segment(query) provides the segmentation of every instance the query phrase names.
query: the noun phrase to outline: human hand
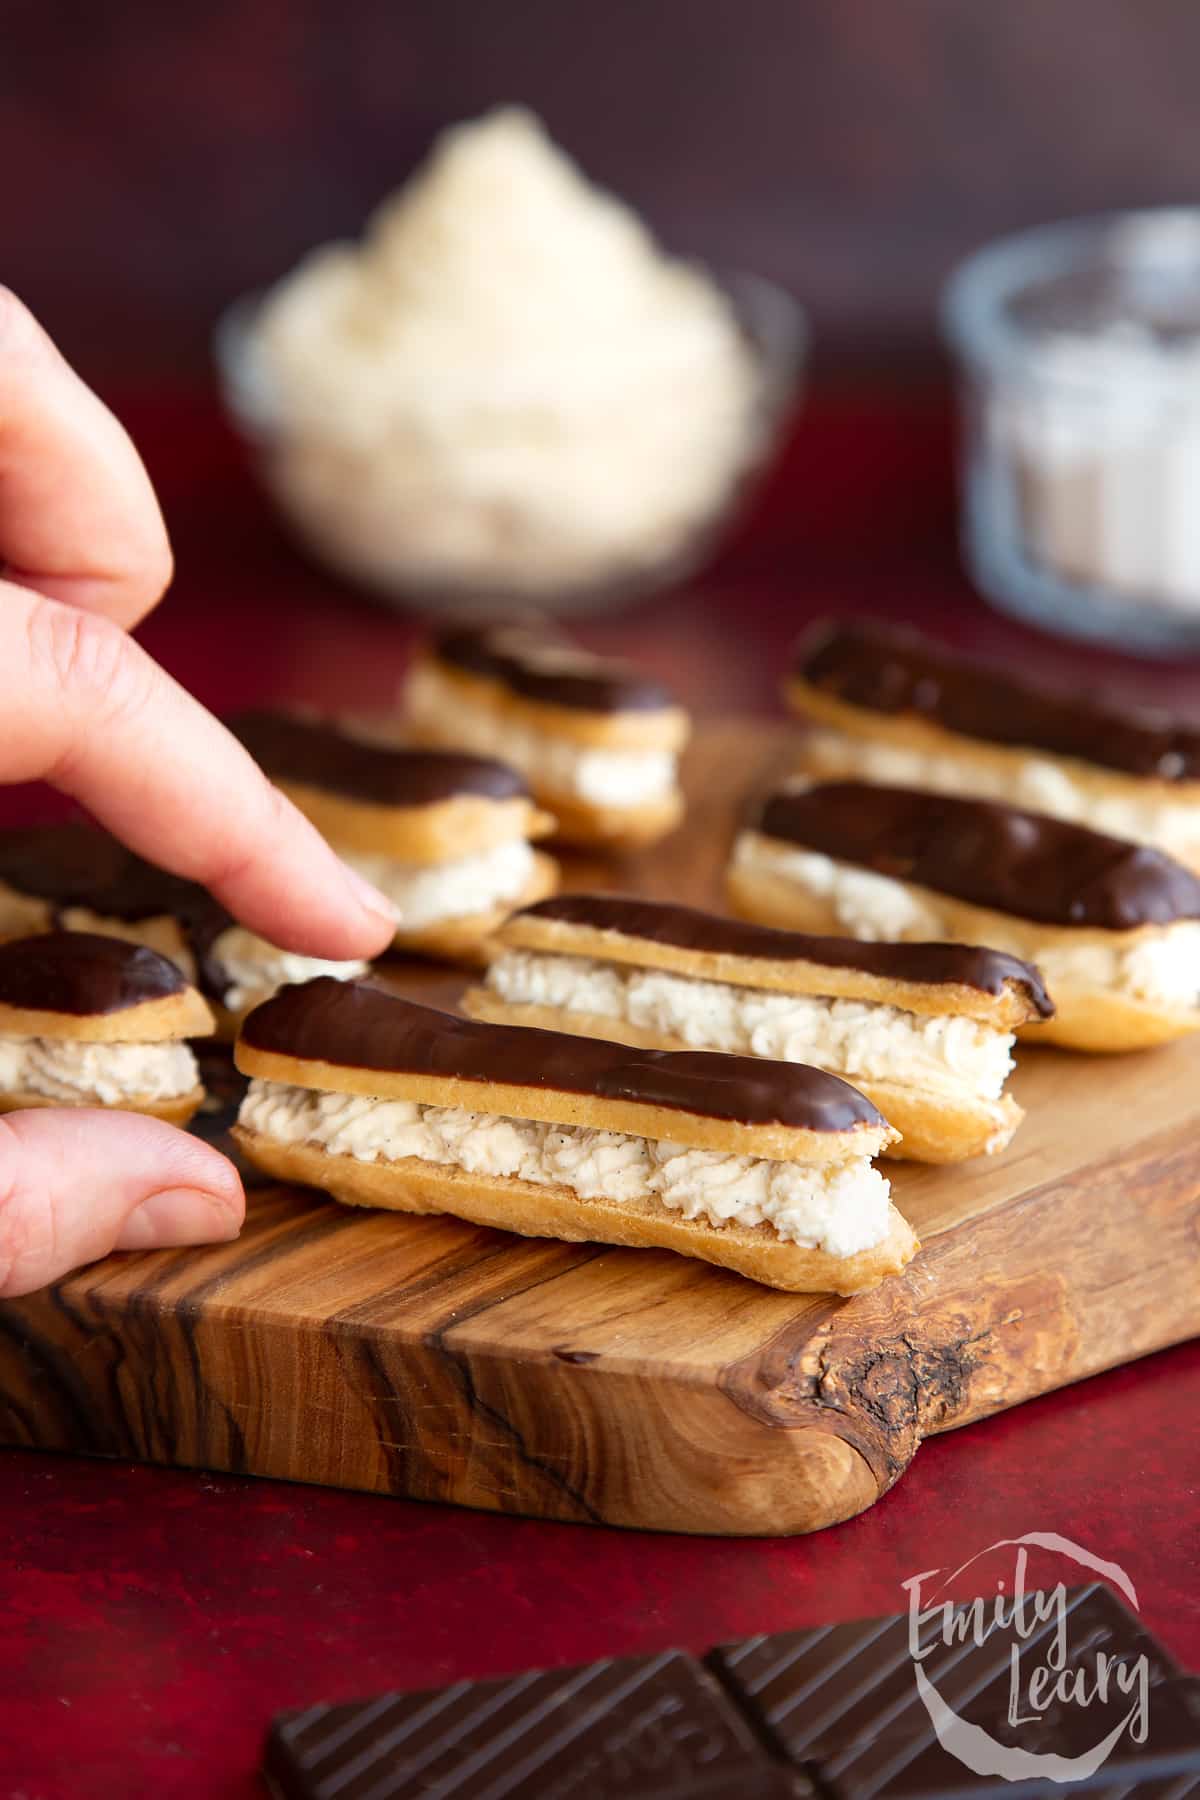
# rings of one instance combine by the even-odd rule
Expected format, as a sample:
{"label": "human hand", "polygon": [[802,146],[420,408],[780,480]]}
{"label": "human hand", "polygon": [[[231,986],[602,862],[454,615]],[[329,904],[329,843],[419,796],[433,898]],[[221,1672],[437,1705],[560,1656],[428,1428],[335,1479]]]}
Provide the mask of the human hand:
{"label": "human hand", "polygon": [[[0,783],[44,779],[79,801],[132,849],[177,874],[202,882],[239,920],[283,947],[331,960],[371,956],[390,943],[393,925],[387,901],[341,862],[228,733],[126,634],[160,598],[173,570],[166,532],[147,474],[120,424],[76,376],[20,301],[0,288]],[[0,1297],[27,1292],[114,1248],[146,1248],[229,1239],[239,1230],[245,1201],[234,1166],[211,1147],[150,1117],[91,1109],[37,1110],[0,1116]]]}

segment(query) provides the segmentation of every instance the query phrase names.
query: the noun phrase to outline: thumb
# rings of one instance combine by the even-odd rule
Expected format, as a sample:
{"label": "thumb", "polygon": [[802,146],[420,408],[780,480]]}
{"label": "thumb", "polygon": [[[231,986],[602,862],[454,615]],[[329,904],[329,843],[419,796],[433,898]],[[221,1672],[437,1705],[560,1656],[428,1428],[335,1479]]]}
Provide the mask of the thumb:
{"label": "thumb", "polygon": [[244,1214],[244,1194],[234,1165],[211,1147],[160,1120],[139,1114],[88,1108],[31,1109],[0,1117],[0,1299],[27,1294],[116,1249],[146,1249],[229,1240],[238,1234]]}

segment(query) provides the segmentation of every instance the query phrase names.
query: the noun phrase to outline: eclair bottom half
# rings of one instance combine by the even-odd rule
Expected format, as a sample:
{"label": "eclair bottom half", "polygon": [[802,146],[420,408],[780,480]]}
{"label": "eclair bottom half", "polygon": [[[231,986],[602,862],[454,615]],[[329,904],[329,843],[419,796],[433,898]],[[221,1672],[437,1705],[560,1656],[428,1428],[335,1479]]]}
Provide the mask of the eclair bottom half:
{"label": "eclair bottom half", "polygon": [[[1057,1008],[1051,1020],[1020,1026],[1018,1037],[1087,1052],[1123,1052],[1148,1048],[1191,1035],[1200,1027],[1195,971],[1200,967],[1200,933],[1192,921],[1128,932],[1056,928],[964,902],[943,893],[812,855],[791,859],[803,874],[753,867],[736,857],[727,874],[726,894],[732,911],[744,919],[806,932],[842,932],[860,938],[917,939],[939,937],[1006,950],[1038,965]],[[1135,988],[1139,967],[1156,976],[1177,958],[1181,962],[1179,997],[1151,997]],[[874,1097],[899,1130],[904,1126],[879,1095]]]}
{"label": "eclair bottom half", "polygon": [[82,1094],[68,1098],[62,1095],[53,1096],[30,1091],[14,1091],[0,1094],[0,1114],[16,1111],[44,1108],[83,1107],[96,1110],[134,1112],[159,1119],[178,1126],[187,1126],[204,1102],[205,1091],[202,1085],[198,1084],[186,1093],[170,1097],[128,1096],[116,1101],[105,1100],[96,1095]]}
{"label": "eclair bottom half", "polygon": [[470,1222],[523,1236],[668,1250],[717,1265],[779,1290],[847,1295],[869,1290],[904,1267],[919,1247],[913,1231],[894,1206],[888,1204],[888,1235],[869,1248],[844,1257],[782,1239],[769,1224],[749,1226],[730,1221],[718,1226],[685,1215],[656,1199],[620,1200],[602,1197],[582,1198],[565,1186],[537,1183],[510,1176],[487,1176],[410,1157],[369,1163],[310,1144],[283,1144],[239,1124],[232,1132],[241,1150],[255,1166],[276,1179],[320,1187],[341,1203],[413,1214],[450,1214]]}
{"label": "eclair bottom half", "polygon": [[320,980],[286,990],[247,1018],[234,1055],[238,1068],[251,1078],[234,1136],[247,1158],[271,1176],[319,1185],[343,1203],[418,1213],[442,1212],[525,1236],[672,1249],[786,1290],[850,1293],[872,1287],[911,1260],[917,1240],[892,1207],[888,1180],[872,1163],[895,1131],[859,1090],[821,1070],[719,1054],[633,1050],[610,1041],[484,1023],[435,1011],[365,983]]}
{"label": "eclair bottom half", "polygon": [[[881,1111],[901,1137],[882,1153],[890,1159],[939,1164],[962,1161],[1006,1147],[1025,1114],[1010,1094],[995,1098],[938,1092],[891,1080],[856,1073],[843,1075]],[[484,987],[470,989],[464,1002],[471,1017],[493,1022],[570,1032],[586,1037],[601,1037],[638,1047],[686,1050],[695,1048],[688,1040],[612,1017],[567,1011],[559,1007],[508,1003]]]}

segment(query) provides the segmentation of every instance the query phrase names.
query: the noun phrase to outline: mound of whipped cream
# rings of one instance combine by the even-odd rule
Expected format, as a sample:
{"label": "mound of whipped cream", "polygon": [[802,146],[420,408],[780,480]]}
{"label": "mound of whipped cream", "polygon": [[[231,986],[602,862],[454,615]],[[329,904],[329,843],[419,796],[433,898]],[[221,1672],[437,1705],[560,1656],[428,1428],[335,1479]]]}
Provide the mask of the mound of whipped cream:
{"label": "mound of whipped cream", "polygon": [[363,240],[319,248],[266,297],[253,330],[256,387],[269,398],[274,436],[267,473],[294,519],[327,556],[369,581],[551,594],[556,590],[627,577],[671,559],[720,506],[757,447],[762,395],[758,363],[725,296],[702,272],[664,256],[633,211],[589,184],[525,110],[504,109],[443,134],[423,167],[370,221]]}

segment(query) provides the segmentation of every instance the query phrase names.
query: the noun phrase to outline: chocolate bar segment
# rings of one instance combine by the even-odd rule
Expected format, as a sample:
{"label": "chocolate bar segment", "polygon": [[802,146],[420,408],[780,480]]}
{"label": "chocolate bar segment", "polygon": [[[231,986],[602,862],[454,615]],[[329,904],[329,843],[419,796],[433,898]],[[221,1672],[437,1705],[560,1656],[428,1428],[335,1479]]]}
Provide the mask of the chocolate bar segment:
{"label": "chocolate bar segment", "polygon": [[955,732],[1000,745],[1042,750],[1132,775],[1170,781],[1200,781],[1200,730],[1155,713],[1084,697],[1006,673],[932,643],[907,629],[874,620],[831,624],[802,642],[794,673],[799,679],[847,704],[892,716],[910,714]]}
{"label": "chocolate bar segment", "polygon": [[0,944],[0,1006],[81,1016],[112,1013],[180,993],[187,986],[180,971],[169,959],[148,948],[96,933],[52,932]]}
{"label": "chocolate bar segment", "polygon": [[478,1023],[435,1011],[365,983],[320,978],[283,989],[247,1017],[240,1041],[260,1051],[354,1068],[553,1089],[661,1107],[748,1124],[775,1124],[816,1131],[846,1131],[858,1126],[884,1127],[882,1116],[865,1097],[840,1078],[810,1067],[718,1053],[639,1050],[603,1041],[525,1027]]}
{"label": "chocolate bar segment", "polygon": [[285,1800],[509,1800],[599,1800],[619,1794],[629,1800],[744,1800],[805,1793],[768,1757],[750,1727],[710,1674],[690,1658],[672,1651],[656,1658],[596,1663],[591,1666],[382,1698],[357,1704],[316,1708],[276,1721],[268,1740],[264,1772]]}
{"label": "chocolate bar segment", "polygon": [[585,652],[547,623],[516,620],[475,627],[453,627],[437,635],[433,646],[438,660],[469,673],[500,681],[517,695],[554,706],[598,712],[657,711],[673,707],[673,697],[662,683],[627,664],[603,659]]}
{"label": "chocolate bar segment", "polygon": [[915,883],[980,907],[1051,925],[1123,931],[1200,917],[1200,880],[1164,853],[1053,818],[996,803],[858,781],[838,781],[779,791],[768,798],[754,827],[766,835],[900,881]]}
{"label": "chocolate bar segment", "polygon": [[[1092,1696],[1086,1706],[1057,1698],[1035,1708],[1024,1691],[1035,1666],[1046,1665],[1058,1631],[1058,1611],[1039,1621],[1030,1606],[1027,1636],[997,1624],[994,1611],[984,1602],[976,1642],[969,1612],[959,1606],[955,1626],[947,1635],[940,1610],[922,1623],[917,1635],[920,1669],[955,1720],[986,1734],[1001,1748],[1066,1758],[1083,1757],[1125,1721],[1141,1692],[1137,1681],[1122,1687],[1113,1671],[1096,1692],[1102,1657],[1133,1675],[1138,1659],[1145,1654],[1148,1736],[1140,1745],[1126,1729],[1088,1785],[1096,1791],[1126,1794],[1134,1783],[1189,1770],[1200,1783],[1200,1682],[1182,1676],[1177,1664],[1107,1588],[1097,1583],[1064,1594],[1065,1673]],[[782,1756],[803,1767],[832,1800],[871,1800],[1043,1791],[976,1774],[943,1746],[916,1683],[907,1617],[892,1617],[753,1639],[713,1650],[708,1661]],[[1010,1722],[1014,1644],[1018,1650],[1018,1720]],[[1045,1792],[1059,1791],[1046,1779]]]}
{"label": "chocolate bar segment", "polygon": [[231,731],[273,780],[296,783],[375,805],[398,807],[424,806],[468,794],[498,800],[525,796],[529,790],[521,776],[506,764],[491,758],[446,750],[395,747],[360,741],[331,724],[258,710],[240,715],[227,722]]}
{"label": "chocolate bar segment", "polygon": [[955,983],[993,996],[1001,994],[1007,982],[1021,986],[1041,1016],[1049,1017],[1054,1009],[1036,968],[1012,956],[984,948],[946,943],[868,943],[852,939],[815,936],[746,923],[688,907],[609,894],[567,894],[540,902],[517,915],[614,932],[644,941],[704,953],[781,961],[801,961],[832,968],[849,968],[885,979],[916,983]]}
{"label": "chocolate bar segment", "polygon": [[[919,1623],[913,1658],[907,1617],[893,1617],[751,1639],[711,1650],[708,1671],[680,1652],[311,1709],[277,1719],[267,1742],[264,1773],[281,1800],[686,1800],[773,1800],[816,1793],[828,1800],[963,1800],[1085,1791],[1097,1800],[1182,1800],[1200,1791],[1200,1681],[1186,1676],[1108,1589],[1096,1586],[1026,1596],[1021,1628],[997,1621],[993,1602],[928,1611]],[[918,1665],[955,1731],[962,1727],[975,1753],[983,1733],[1001,1755],[983,1775],[943,1746],[917,1682]],[[1098,1747],[1107,1751],[1074,1786],[1053,1782],[1040,1766],[1017,1765],[1005,1753],[1084,1760]],[[1034,1699],[1033,1671],[1041,1666],[1050,1677]]]}

